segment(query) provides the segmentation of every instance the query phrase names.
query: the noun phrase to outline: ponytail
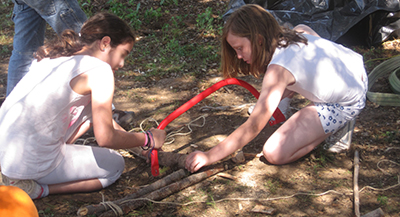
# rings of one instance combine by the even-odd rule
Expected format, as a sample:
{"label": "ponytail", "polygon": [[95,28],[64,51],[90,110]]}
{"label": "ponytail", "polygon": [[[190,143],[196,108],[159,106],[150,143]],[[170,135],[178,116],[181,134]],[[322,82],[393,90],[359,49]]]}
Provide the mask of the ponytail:
{"label": "ponytail", "polygon": [[50,43],[48,43],[43,46],[39,47],[39,48],[36,53],[35,58],[39,61],[43,59],[44,58],[55,58],[65,56],[70,56],[79,51],[82,49],[84,45],[80,42],[79,35],[75,32],[72,30],[66,30],[62,32],[62,33],[56,40]]}

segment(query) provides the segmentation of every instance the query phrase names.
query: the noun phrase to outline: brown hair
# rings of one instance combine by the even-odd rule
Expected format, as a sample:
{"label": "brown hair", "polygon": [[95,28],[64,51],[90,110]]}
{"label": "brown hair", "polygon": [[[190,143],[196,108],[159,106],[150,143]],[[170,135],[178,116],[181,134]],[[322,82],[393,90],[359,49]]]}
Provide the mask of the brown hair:
{"label": "brown hair", "polygon": [[114,48],[121,44],[130,43],[135,43],[135,36],[130,27],[120,18],[110,13],[102,12],[93,16],[84,23],[79,34],[71,30],[65,30],[54,42],[48,43],[38,49],[35,56],[38,61],[44,58],[55,58],[65,56],[70,56],[81,50],[85,45],[89,45],[98,40],[99,40],[108,35],[111,39],[111,47]]}
{"label": "brown hair", "polygon": [[[296,44],[299,42],[307,44],[307,39],[296,31],[279,26],[279,25],[275,18],[261,6],[253,4],[249,4],[241,7],[231,14],[224,27],[222,38],[222,70],[224,78],[235,77],[239,74],[252,75],[256,77],[265,72],[267,66],[271,60],[274,52],[277,47],[286,47],[292,44]],[[237,59],[235,51],[226,40],[228,33],[232,34],[239,37],[245,37],[250,40],[252,53],[252,64],[250,65],[241,59]],[[261,37],[261,45],[260,42],[260,35]]]}

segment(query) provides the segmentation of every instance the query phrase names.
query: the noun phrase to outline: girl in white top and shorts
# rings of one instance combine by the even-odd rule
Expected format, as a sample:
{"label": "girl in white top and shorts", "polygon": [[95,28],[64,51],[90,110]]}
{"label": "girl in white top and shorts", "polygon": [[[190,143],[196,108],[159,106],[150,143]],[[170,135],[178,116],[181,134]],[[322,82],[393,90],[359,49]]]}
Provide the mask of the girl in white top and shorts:
{"label": "girl in white top and shorts", "polygon": [[263,147],[263,155],[271,164],[285,164],[295,161],[310,152],[323,141],[354,120],[365,105],[368,78],[364,66],[362,56],[349,49],[328,40],[321,38],[310,28],[304,25],[299,25],[292,29],[282,28],[272,15],[263,8],[257,5],[248,4],[241,7],[231,14],[224,27],[222,39],[222,71],[225,78],[235,77],[239,74],[256,76],[264,75],[262,86],[259,98],[247,121],[216,146],[205,152],[197,151],[190,153],[186,160],[186,168],[192,172],[218,161],[244,146],[254,139],[266,125],[282,99],[290,97],[295,93],[301,94],[310,101],[308,105],[295,113],[282,124],[266,141]]}

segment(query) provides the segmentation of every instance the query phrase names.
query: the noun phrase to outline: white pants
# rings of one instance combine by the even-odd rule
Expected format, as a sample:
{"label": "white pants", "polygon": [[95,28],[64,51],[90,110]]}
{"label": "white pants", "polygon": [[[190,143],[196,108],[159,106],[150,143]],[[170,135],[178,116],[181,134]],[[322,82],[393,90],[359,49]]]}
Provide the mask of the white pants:
{"label": "white pants", "polygon": [[123,157],[117,152],[113,150],[105,148],[81,145],[67,145],[64,159],[61,162],[53,171],[44,177],[36,180],[39,184],[54,184],[98,178],[104,188],[115,182],[123,172],[125,163]]}
{"label": "white pants", "polygon": [[[68,144],[67,143],[64,157],[58,166],[51,172],[47,175],[41,178],[36,180],[39,184],[55,184],[98,178],[104,188],[115,182],[123,172],[125,163],[123,158],[117,151],[105,148],[82,145]],[[87,106],[82,112],[82,113],[73,125],[71,126],[66,134],[66,138],[69,138],[79,127],[83,122],[91,122],[91,106]]]}

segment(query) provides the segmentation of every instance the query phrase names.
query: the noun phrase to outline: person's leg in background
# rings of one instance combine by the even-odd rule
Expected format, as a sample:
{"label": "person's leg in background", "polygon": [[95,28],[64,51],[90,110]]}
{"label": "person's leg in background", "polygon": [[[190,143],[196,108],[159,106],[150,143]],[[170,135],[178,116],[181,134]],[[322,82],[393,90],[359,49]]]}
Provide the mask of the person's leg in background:
{"label": "person's leg in background", "polygon": [[86,22],[87,18],[84,12],[81,8],[77,0],[49,0],[45,1],[29,0],[24,0],[24,2],[37,11],[37,12],[53,29],[59,36],[64,30],[69,29],[73,30],[79,34],[82,25]]}
{"label": "person's leg in background", "polygon": [[7,97],[19,81],[28,71],[30,66],[33,59],[33,54],[39,46],[43,45],[46,23],[40,16],[36,11],[20,1],[16,0],[14,4],[13,18],[12,18],[15,25],[15,32],[13,44],[13,49],[11,57],[9,62],[7,84],[7,91],[6,95]]}
{"label": "person's leg in background", "polygon": [[15,25],[15,31],[12,55],[10,59],[8,71],[7,90],[7,97],[19,81],[28,71],[32,61],[34,52],[44,43],[46,24],[47,22],[54,29],[57,34],[61,34],[66,29],[71,29],[79,33],[81,27],[87,18],[76,0],[49,0],[45,1],[29,0],[13,0],[14,2],[13,21]]}

